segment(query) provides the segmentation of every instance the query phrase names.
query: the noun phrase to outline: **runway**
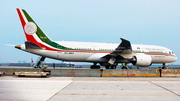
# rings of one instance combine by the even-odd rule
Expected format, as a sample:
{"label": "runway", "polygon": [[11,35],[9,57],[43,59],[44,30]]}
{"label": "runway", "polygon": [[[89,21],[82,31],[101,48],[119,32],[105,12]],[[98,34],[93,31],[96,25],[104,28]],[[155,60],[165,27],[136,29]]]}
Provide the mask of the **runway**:
{"label": "runway", "polygon": [[160,101],[170,101],[174,100],[175,101],[179,101],[180,99],[180,78],[162,78],[158,77],[154,78],[148,77],[140,77],[136,78],[132,77],[58,77],[36,78],[38,77],[31,78],[25,77],[5,76],[1,76],[0,79],[0,101],[15,100],[28,100],[49,101],[54,101],[58,100],[62,101],[66,100],[67,101],[75,101],[79,100],[92,101],[98,101],[102,100],[107,101],[117,101],[121,100],[128,101],[137,101],[141,100],[146,101],[153,101],[151,100]]}

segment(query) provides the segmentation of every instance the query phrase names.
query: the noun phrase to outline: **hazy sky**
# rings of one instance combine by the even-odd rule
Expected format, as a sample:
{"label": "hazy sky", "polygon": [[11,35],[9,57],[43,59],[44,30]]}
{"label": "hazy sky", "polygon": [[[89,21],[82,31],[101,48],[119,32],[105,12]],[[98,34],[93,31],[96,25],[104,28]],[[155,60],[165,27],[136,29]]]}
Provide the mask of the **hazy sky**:
{"label": "hazy sky", "polygon": [[[36,22],[50,38],[57,41],[61,40],[68,41],[75,41],[98,42],[103,42],[120,43],[120,37],[124,38],[128,40],[133,44],[140,44],[157,45],[166,47],[174,51],[179,59],[173,64],[180,64],[180,0],[56,0],[58,1],[50,0],[27,0],[29,1],[21,0],[0,0],[0,35],[1,33],[0,42],[0,63],[14,62],[23,61],[30,62],[32,54],[16,49],[13,47],[4,44],[22,45],[26,40],[19,18],[16,9],[17,8],[25,9]],[[46,62],[58,62],[51,59],[47,59]],[[33,55],[35,61],[37,57],[36,55]]]}

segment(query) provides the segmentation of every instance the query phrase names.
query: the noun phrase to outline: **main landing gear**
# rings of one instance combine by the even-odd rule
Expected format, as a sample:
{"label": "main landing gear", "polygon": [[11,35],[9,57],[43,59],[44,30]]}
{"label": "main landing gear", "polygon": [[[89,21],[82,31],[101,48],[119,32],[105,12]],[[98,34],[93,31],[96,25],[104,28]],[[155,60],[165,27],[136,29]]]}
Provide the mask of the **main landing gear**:
{"label": "main landing gear", "polygon": [[105,68],[108,69],[116,69],[116,66],[118,65],[106,65]]}
{"label": "main landing gear", "polygon": [[100,69],[100,66],[96,64],[98,63],[94,63],[94,65],[91,65],[90,68],[93,69]]}
{"label": "main landing gear", "polygon": [[[117,64],[112,64],[114,65],[107,64],[109,65],[102,65],[105,66],[106,69],[116,69]],[[96,64],[98,63],[94,63],[94,65],[91,65],[90,68],[93,69],[100,69],[100,66]]]}

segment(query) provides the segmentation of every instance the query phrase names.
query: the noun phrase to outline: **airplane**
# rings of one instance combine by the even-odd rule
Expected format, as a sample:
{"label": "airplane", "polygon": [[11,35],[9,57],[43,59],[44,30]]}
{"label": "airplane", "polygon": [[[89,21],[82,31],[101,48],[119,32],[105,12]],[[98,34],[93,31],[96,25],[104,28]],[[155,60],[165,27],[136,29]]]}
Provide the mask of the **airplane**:
{"label": "airplane", "polygon": [[[153,64],[163,64],[163,68],[165,68],[165,65],[172,62],[175,62],[177,59],[176,55],[169,49],[165,47],[153,45],[145,45],[131,44],[128,40],[121,38],[121,44],[107,43],[85,42],[60,41],[55,41],[49,38],[45,33],[36,23],[25,10],[17,8],[17,12],[19,16],[22,26],[24,32],[27,40],[24,45],[18,45],[14,47],[33,54],[34,54],[45,57],[63,61],[78,62],[89,62],[94,64],[89,67],[92,69],[100,69],[100,66],[104,66],[107,69],[115,69],[118,64],[118,63],[122,63],[126,64],[131,63],[135,66],[140,67],[148,67],[152,65]],[[125,65],[121,68],[126,69],[127,69]],[[100,65],[97,65],[99,62]]]}

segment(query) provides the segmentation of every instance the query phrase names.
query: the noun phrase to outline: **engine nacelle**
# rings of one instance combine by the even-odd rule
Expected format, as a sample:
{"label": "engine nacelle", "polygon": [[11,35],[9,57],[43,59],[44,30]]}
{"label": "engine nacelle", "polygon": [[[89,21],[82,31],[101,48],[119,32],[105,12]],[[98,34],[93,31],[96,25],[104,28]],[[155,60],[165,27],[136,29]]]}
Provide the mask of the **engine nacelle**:
{"label": "engine nacelle", "polygon": [[146,67],[151,66],[152,62],[152,57],[149,55],[136,55],[135,57],[134,55],[135,62],[134,60],[133,65],[137,66]]}

